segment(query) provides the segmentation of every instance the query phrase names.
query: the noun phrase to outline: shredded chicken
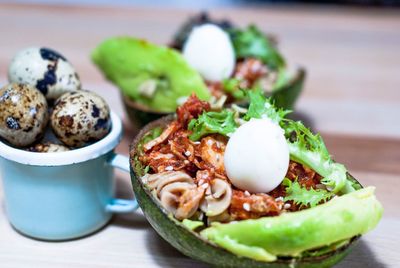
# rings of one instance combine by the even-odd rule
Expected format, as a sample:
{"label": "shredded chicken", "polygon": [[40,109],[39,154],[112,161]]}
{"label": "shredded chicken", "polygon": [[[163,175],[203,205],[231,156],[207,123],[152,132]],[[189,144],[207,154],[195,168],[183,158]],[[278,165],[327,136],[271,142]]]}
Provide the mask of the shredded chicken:
{"label": "shredded chicken", "polygon": [[253,58],[248,58],[243,61],[238,63],[236,66],[235,71],[233,76],[240,81],[240,87],[243,88],[251,88],[257,80],[265,76],[269,73],[269,71],[266,65],[261,62],[260,60]]}
{"label": "shredded chicken", "polygon": [[187,126],[191,119],[196,118],[202,113],[205,111],[209,111],[210,109],[210,105],[208,102],[199,100],[193,93],[184,104],[178,107],[176,113],[177,111],[178,122],[182,124],[183,126]]}
{"label": "shredded chicken", "polygon": [[223,84],[221,82],[207,81],[207,86],[212,96],[213,96],[218,99],[222,97],[225,93],[223,88]]}
{"label": "shredded chicken", "polygon": [[314,171],[308,167],[300,164],[293,161],[291,161],[289,165],[288,171],[286,177],[292,180],[293,180],[297,179],[299,183],[303,186],[309,188],[307,189],[313,188],[315,189],[318,184],[321,184],[321,176],[319,175]]}
{"label": "shredded chicken", "polygon": [[251,219],[258,218],[262,216],[274,216],[279,215],[282,209],[283,203],[282,201],[276,201],[275,198],[263,193],[257,194],[250,194],[247,192],[236,190],[234,189],[229,212],[234,220],[238,220]]}
{"label": "shredded chicken", "polygon": [[225,173],[224,162],[224,154],[226,146],[227,141],[223,137],[218,135],[208,136],[201,139],[201,143],[199,149],[199,153],[201,158],[205,164],[204,169],[207,166],[215,169],[216,172],[223,174]]}
{"label": "shredded chicken", "polygon": [[155,146],[159,144],[164,142],[169,136],[179,128],[179,123],[175,121],[168,125],[168,126],[162,133],[161,135],[153,140],[150,141],[143,145],[143,147],[145,151],[149,151],[151,149]]}

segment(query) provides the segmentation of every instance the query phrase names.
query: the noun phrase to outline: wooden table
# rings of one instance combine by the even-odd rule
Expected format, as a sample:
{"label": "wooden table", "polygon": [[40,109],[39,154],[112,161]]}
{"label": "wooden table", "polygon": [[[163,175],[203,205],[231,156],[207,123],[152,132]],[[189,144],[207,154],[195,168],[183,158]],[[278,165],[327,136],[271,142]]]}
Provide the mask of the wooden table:
{"label": "wooden table", "polygon": [[[396,252],[400,245],[400,212],[398,208],[400,181],[400,89],[400,17],[398,11],[370,9],[348,9],[309,7],[296,8],[221,9],[210,12],[217,17],[228,17],[241,26],[253,22],[266,31],[278,34],[282,50],[292,65],[300,63],[308,68],[309,75],[305,91],[298,103],[298,112],[319,131],[323,132],[328,146],[337,161],[343,162],[364,185],[376,185],[377,194],[385,209],[384,217],[376,229],[362,238],[361,242],[338,267],[395,267],[400,265],[400,255]],[[96,91],[108,99],[112,108],[124,119],[126,132],[118,151],[127,155],[129,143],[137,131],[126,121],[116,89],[104,80],[89,59],[89,52],[104,38],[117,35],[130,35],[142,37],[158,43],[167,43],[180,23],[195,11],[134,8],[96,8],[69,6],[39,6],[0,4],[0,84],[6,84],[7,65],[15,52],[27,46],[42,45],[54,48],[66,55],[79,72],[85,88]],[[184,257],[165,242],[155,233],[140,212],[131,215],[117,216],[106,228],[87,238],[69,242],[51,243],[32,240],[16,233],[9,225],[2,205],[0,211],[0,267],[189,267],[205,267],[205,265]],[[117,196],[128,198],[133,196],[128,176],[117,171]]]}

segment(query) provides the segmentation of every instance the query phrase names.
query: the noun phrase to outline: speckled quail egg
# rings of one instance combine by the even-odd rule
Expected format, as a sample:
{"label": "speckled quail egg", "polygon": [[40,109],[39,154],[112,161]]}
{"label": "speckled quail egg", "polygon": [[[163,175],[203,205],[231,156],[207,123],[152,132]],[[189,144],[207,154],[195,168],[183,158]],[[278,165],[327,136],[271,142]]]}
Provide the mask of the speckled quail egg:
{"label": "speckled quail egg", "polygon": [[8,73],[8,78],[10,82],[20,83],[32,85],[42,92],[48,100],[55,100],[63,94],[69,91],[79,90],[81,87],[81,82],[73,66],[68,62],[66,58],[59,53],[51,49],[47,48],[31,47],[19,51],[14,57],[9,66]]}
{"label": "speckled quail egg", "polygon": [[65,145],[73,147],[80,147],[86,145],[87,143],[99,140],[108,134],[111,126],[110,113],[109,107],[103,98],[92,92],[82,90],[80,91],[70,92],[63,95],[56,101],[51,117],[51,125],[55,134]]}
{"label": "speckled quail egg", "polygon": [[61,152],[65,152],[70,150],[69,148],[63,145],[52,143],[38,143],[28,148],[27,150],[32,152],[47,153]]}
{"label": "speckled quail egg", "polygon": [[32,86],[14,83],[5,86],[0,89],[0,136],[14,146],[21,147],[29,145],[40,139],[45,131],[48,119],[48,107],[47,102],[43,94]]}

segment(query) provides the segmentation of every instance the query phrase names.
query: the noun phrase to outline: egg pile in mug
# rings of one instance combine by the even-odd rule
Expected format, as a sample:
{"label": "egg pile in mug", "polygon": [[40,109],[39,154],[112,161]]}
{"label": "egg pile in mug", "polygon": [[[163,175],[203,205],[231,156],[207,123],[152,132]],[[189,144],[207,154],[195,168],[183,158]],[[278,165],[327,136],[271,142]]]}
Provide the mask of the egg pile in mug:
{"label": "egg pile in mug", "polygon": [[34,152],[61,152],[86,146],[101,139],[107,135],[111,129],[110,108],[104,99],[95,93],[82,89],[81,82],[73,66],[60,53],[48,48],[39,48],[33,47],[22,50],[15,55],[8,69],[8,78],[10,83],[0,88],[0,139],[15,147]]}

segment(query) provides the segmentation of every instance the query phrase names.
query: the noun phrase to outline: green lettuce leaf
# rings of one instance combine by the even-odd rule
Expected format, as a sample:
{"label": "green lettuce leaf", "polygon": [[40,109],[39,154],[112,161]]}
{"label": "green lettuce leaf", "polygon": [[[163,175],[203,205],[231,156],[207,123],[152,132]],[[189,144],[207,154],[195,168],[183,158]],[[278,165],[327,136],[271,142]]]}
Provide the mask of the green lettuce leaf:
{"label": "green lettuce leaf", "polygon": [[331,198],[334,194],[325,190],[321,189],[315,190],[317,189],[308,189],[300,185],[297,181],[293,182],[286,178],[283,181],[283,185],[287,187],[285,188],[286,194],[285,198],[284,196],[284,201],[293,201],[295,204],[306,207],[314,207],[323,201],[325,202]]}
{"label": "green lettuce leaf", "polygon": [[281,125],[285,131],[285,134],[288,141],[290,154],[290,158],[295,161],[310,167],[323,177],[321,182],[327,186],[328,190],[336,193],[342,190],[342,188],[346,186],[347,182],[347,171],[344,165],[334,162],[331,158],[322,138],[319,134],[313,134],[308,128],[304,126],[302,122],[285,119]]}
{"label": "green lettuce leaf", "polygon": [[273,45],[270,39],[264,34],[254,25],[249,25],[245,30],[237,29],[233,29],[229,31],[231,37],[235,52],[237,58],[241,58],[254,57],[259,59],[262,61],[272,69],[276,70],[285,67],[285,61],[283,57]]}
{"label": "green lettuce leaf", "polygon": [[261,118],[269,118],[273,121],[277,123],[281,122],[281,121],[287,114],[291,112],[290,110],[279,109],[274,106],[270,98],[266,98],[260,89],[255,89],[246,91],[249,101],[249,107],[247,112],[244,117],[245,120],[249,120],[252,118],[260,119]]}
{"label": "green lettuce leaf", "polygon": [[225,109],[219,112],[205,112],[196,119],[192,119],[188,125],[188,129],[193,133],[188,137],[195,142],[205,135],[209,134],[218,133],[226,136],[231,133],[235,131],[237,126],[235,121],[233,112]]}
{"label": "green lettuce leaf", "polygon": [[231,95],[237,100],[241,100],[246,97],[245,91],[246,89],[241,88],[240,85],[241,80],[234,78],[227,78],[229,79],[224,79],[222,82],[223,90]]}

